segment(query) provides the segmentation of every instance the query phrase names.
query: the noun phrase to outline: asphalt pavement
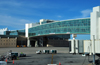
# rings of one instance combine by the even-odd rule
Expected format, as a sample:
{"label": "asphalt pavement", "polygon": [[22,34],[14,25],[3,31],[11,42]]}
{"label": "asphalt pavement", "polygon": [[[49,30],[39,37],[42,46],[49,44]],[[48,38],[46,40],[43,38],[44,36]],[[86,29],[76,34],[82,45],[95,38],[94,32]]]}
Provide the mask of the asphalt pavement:
{"label": "asphalt pavement", "polygon": [[[12,50],[14,52],[18,52],[20,54],[22,52],[26,54],[26,57],[19,57],[19,60],[14,60],[14,64],[13,64],[13,60],[9,61],[8,61],[7,65],[41,65],[45,65],[53,63],[53,64],[57,64],[61,63],[61,65],[91,65],[92,59],[93,59],[92,56],[87,57],[89,56],[83,56],[80,54],[70,54],[69,52],[69,48],[67,47],[38,47],[34,48],[36,47],[32,47],[30,48],[0,48],[0,54],[4,54],[5,53],[9,50]],[[50,49],[57,50],[57,54],[54,54],[53,57],[52,59],[52,54],[36,54],[35,52],[38,50],[52,50]],[[97,60],[97,57],[96,58]]]}

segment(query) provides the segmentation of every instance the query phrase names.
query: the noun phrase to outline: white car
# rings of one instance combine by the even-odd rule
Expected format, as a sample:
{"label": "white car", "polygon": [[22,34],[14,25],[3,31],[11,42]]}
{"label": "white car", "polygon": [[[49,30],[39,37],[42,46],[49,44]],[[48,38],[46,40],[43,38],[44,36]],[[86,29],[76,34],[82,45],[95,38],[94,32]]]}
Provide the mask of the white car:
{"label": "white car", "polygon": [[42,53],[41,50],[39,50],[35,52],[37,53],[35,54],[41,54]]}

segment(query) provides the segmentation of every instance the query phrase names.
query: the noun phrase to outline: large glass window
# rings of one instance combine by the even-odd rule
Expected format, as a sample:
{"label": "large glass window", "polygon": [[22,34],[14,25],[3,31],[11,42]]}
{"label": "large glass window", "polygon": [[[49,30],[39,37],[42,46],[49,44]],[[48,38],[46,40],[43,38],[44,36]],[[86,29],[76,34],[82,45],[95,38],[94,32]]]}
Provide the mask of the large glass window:
{"label": "large glass window", "polygon": [[86,19],[82,19],[72,20],[68,20],[57,22],[49,23],[38,26],[30,28],[29,31],[29,33],[36,33],[34,34],[29,34],[29,36],[33,36],[34,35],[35,36],[39,34],[41,35],[42,34],[43,35],[51,33],[55,33],[54,32],[58,34],[59,33],[64,33],[68,32],[73,33],[78,33],[76,34],[80,33],[84,33],[85,34],[90,33],[90,19],[88,18]]}

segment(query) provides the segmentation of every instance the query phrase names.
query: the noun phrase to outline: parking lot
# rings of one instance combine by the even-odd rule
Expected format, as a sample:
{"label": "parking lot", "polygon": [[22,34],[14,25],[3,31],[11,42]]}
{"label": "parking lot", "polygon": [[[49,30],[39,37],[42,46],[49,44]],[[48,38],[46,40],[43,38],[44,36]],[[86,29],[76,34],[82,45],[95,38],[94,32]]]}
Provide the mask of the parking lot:
{"label": "parking lot", "polygon": [[[73,54],[69,54],[69,48],[67,47],[31,47],[29,48],[0,48],[0,54],[6,54],[7,51],[12,50],[12,52],[18,52],[20,54],[22,52],[26,54],[26,57],[19,57],[19,60],[15,60],[14,59],[14,64],[12,63],[13,61],[11,60],[12,61],[8,61],[7,65],[45,65],[50,64],[53,62],[53,64],[59,64],[60,61],[61,65],[83,65],[81,64],[86,65],[91,65],[90,62],[87,61],[92,61],[92,56],[89,57],[85,56],[87,57],[78,54],[74,55]],[[52,58],[52,54],[38,54],[34,53],[38,50],[57,50],[57,54],[54,54],[53,56],[53,60]]]}

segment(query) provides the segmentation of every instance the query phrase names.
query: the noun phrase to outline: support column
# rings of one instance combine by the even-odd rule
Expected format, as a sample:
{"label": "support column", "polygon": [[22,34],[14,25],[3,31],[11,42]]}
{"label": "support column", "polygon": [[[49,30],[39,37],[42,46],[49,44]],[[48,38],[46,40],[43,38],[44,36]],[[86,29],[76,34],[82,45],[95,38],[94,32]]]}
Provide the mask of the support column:
{"label": "support column", "polygon": [[78,40],[75,40],[75,48],[76,52],[74,53],[78,53]]}
{"label": "support column", "polygon": [[8,38],[9,40],[9,37]]}
{"label": "support column", "polygon": [[38,47],[38,41],[35,41],[35,47]]}
{"label": "support column", "polygon": [[74,44],[75,40],[71,40],[71,52],[69,53],[74,53],[75,52],[75,48]]}
{"label": "support column", "polygon": [[29,36],[27,39],[27,47],[31,47],[30,42]]}

